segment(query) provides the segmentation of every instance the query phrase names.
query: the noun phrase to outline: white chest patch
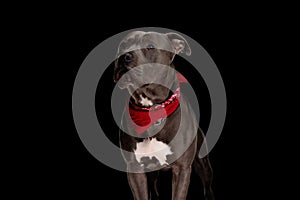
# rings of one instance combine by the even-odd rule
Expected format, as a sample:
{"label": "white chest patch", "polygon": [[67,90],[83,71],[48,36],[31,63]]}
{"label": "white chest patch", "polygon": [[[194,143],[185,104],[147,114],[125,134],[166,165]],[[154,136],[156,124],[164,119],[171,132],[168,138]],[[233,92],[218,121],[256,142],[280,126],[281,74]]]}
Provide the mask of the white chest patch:
{"label": "white chest patch", "polygon": [[152,106],[153,104],[153,102],[146,97],[144,98],[141,94],[140,97],[141,98],[140,103],[144,106]]}
{"label": "white chest patch", "polygon": [[142,157],[148,157],[151,159],[154,157],[159,161],[160,165],[167,164],[169,164],[165,161],[167,160],[167,155],[170,155],[174,153],[172,152],[171,151],[170,146],[160,141],[157,141],[156,137],[151,139],[144,139],[144,141],[142,142],[137,143],[136,147],[138,147],[134,151],[135,156],[137,161],[140,162]]}

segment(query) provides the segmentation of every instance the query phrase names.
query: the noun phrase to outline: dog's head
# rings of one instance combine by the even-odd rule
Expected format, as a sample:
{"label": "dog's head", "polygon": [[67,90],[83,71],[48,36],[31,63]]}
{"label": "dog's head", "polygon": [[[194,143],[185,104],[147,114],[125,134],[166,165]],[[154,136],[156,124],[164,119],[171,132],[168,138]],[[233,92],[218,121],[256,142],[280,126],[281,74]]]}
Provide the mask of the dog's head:
{"label": "dog's head", "polygon": [[[180,35],[176,33],[168,33],[164,34],[155,32],[149,32],[135,31],[130,33],[120,42],[115,63],[114,77],[114,81],[118,82],[118,86],[122,89],[127,88],[137,104],[144,106],[151,106],[165,100],[169,95],[169,89],[155,82],[165,81],[163,82],[171,87],[175,77],[174,70],[172,72],[163,67],[154,67],[155,63],[161,66],[169,66],[174,69],[172,62],[176,54],[180,53],[184,53],[187,55],[191,55],[191,50],[186,40]],[[132,69],[131,73],[127,73],[123,78],[124,74]],[[141,68],[137,66],[144,66]],[[133,87],[137,85],[140,87]]]}

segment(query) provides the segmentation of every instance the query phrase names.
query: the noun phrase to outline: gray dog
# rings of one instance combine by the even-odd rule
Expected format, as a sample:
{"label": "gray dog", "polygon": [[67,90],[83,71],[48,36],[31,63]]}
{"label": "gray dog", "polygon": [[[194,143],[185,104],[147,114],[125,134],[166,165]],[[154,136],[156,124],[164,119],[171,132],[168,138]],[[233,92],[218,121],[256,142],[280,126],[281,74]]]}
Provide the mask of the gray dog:
{"label": "gray dog", "polygon": [[[199,159],[199,150],[202,144],[205,144],[205,138],[194,117],[191,107],[187,102],[180,94],[180,82],[185,82],[184,77],[173,70],[175,67],[173,63],[174,56],[179,53],[191,54],[191,50],[186,40],[180,35],[176,33],[165,33],[134,31],[127,35],[120,43],[115,63],[114,80],[121,89],[128,89],[130,96],[129,105],[126,105],[127,113],[123,117],[122,122],[124,129],[120,130],[120,144],[123,156],[127,165],[128,173],[128,180],[135,200],[159,199],[157,186],[156,186],[159,170],[166,170],[171,169],[173,174],[172,185],[172,200],[186,199],[189,184],[192,165],[202,181],[204,188],[204,196],[206,200],[212,200],[214,197],[211,187],[213,175],[208,156]],[[126,129],[126,134],[123,130]]]}

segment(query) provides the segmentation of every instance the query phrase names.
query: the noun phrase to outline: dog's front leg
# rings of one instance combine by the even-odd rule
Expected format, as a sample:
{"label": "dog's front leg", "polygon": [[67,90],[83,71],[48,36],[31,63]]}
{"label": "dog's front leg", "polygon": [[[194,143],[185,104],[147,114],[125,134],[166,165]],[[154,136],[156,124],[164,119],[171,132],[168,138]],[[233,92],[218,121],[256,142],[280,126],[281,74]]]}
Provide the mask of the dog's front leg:
{"label": "dog's front leg", "polygon": [[186,167],[180,166],[174,166],[176,167],[172,167],[173,176],[172,181],[172,200],[185,200],[187,195],[190,180],[191,170],[191,166],[184,166]]}
{"label": "dog's front leg", "polygon": [[145,173],[127,173],[129,185],[130,185],[134,199],[137,200],[148,200],[148,195],[147,182],[147,178]]}

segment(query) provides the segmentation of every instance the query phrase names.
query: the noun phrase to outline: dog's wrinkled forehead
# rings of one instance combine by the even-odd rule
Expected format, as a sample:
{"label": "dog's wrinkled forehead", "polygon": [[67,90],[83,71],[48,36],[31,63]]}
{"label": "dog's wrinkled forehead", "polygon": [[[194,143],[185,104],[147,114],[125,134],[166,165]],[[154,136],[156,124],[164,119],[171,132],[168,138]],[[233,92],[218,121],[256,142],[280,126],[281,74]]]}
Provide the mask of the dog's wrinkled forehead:
{"label": "dog's wrinkled forehead", "polygon": [[167,35],[161,33],[153,32],[134,31],[125,36],[121,42],[120,42],[117,54],[117,58],[118,57],[123,54],[128,52],[140,49],[148,48],[150,45],[155,48],[172,52],[174,52],[171,42],[168,37]]}

